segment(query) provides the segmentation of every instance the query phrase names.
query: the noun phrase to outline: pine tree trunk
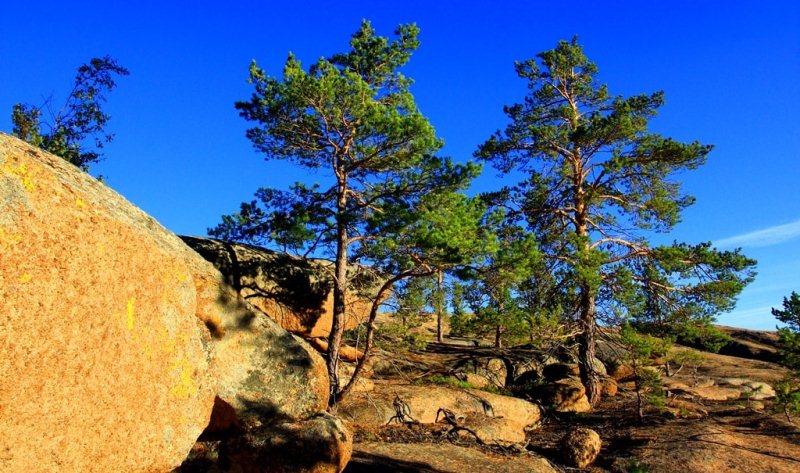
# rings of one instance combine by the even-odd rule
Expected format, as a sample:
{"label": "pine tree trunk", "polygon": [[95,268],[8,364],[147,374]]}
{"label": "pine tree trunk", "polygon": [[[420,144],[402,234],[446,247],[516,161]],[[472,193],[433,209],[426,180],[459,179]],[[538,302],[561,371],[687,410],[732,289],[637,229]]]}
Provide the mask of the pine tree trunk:
{"label": "pine tree trunk", "polygon": [[498,348],[502,348],[501,330],[501,326],[497,324],[495,332],[495,338],[494,347],[500,349]]}
{"label": "pine tree trunk", "polygon": [[579,324],[581,329],[581,333],[578,337],[579,352],[578,360],[581,380],[586,390],[587,397],[591,405],[594,406],[600,401],[601,395],[601,388],[599,376],[594,369],[595,349],[595,305],[594,296],[591,295],[589,288],[582,288],[580,303],[580,317]]}
{"label": "pine tree trunk", "polygon": [[642,394],[642,388],[640,382],[639,373],[637,365],[634,360],[633,367],[635,379],[634,381],[635,385],[635,389],[637,397],[637,410],[639,423],[642,423],[644,419],[644,414]]}
{"label": "pine tree trunk", "polygon": [[443,336],[442,321],[444,309],[443,281],[443,274],[440,270],[437,274],[437,305],[436,309],[437,313],[437,343],[443,343]]}
{"label": "pine tree trunk", "polygon": [[[582,281],[580,285],[579,320],[580,335],[578,337],[578,344],[579,348],[578,361],[581,381],[585,388],[589,403],[594,407],[599,403],[601,396],[601,390],[600,379],[594,368],[596,319],[595,296],[589,282]],[[580,253],[586,253],[590,252],[586,197],[582,186],[583,174],[580,159],[575,161],[575,181],[577,189],[575,196],[575,220],[576,234],[582,246]],[[575,152],[576,157],[580,155],[579,147]],[[576,129],[578,124],[573,123]]]}
{"label": "pine tree trunk", "polygon": [[333,405],[337,402],[336,395],[339,390],[339,382],[338,369],[339,353],[343,334],[346,305],[347,273],[348,266],[347,229],[345,217],[346,207],[346,182],[340,182],[337,204],[337,251],[334,269],[333,294],[333,304],[332,325],[328,340],[327,366],[330,384],[330,392],[329,405]]}

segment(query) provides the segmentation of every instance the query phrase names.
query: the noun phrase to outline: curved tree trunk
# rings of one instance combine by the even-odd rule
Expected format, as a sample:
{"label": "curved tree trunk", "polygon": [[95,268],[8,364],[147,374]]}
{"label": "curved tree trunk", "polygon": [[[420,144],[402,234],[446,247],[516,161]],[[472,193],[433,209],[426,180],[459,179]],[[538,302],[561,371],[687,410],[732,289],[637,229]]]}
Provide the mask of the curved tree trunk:
{"label": "curved tree trunk", "polygon": [[361,358],[357,358],[356,365],[353,374],[348,382],[337,395],[332,396],[331,406],[341,401],[349,394],[360,376],[370,356],[374,338],[375,322],[380,305],[395,283],[400,280],[411,275],[411,272],[404,272],[385,282],[378,292],[372,303],[367,325],[367,329],[364,350],[364,354]]}
{"label": "curved tree trunk", "polygon": [[346,181],[339,183],[339,193],[337,203],[337,251],[334,269],[332,325],[328,340],[327,366],[330,384],[330,392],[329,405],[333,405],[337,402],[336,397],[339,391],[339,381],[338,370],[339,354],[344,328],[346,305],[345,299],[347,286],[348,252],[347,225],[345,217],[346,207]]}

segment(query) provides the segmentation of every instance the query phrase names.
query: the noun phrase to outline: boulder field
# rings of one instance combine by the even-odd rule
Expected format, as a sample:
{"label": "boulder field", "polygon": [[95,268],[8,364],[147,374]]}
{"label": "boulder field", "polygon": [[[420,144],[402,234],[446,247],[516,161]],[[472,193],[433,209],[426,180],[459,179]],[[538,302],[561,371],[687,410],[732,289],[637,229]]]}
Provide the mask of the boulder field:
{"label": "boulder field", "polygon": [[[269,444],[269,425],[280,425],[281,443],[294,431],[284,426],[311,419],[328,405],[328,382],[323,359],[309,345],[287,332],[235,292],[217,269],[157,222],[102,183],[67,162],[9,136],[0,133],[0,382],[0,472],[74,471],[87,472],[169,472],[180,465],[204,430],[235,431],[248,440],[255,434],[245,427],[257,424],[262,444]],[[340,470],[350,453],[342,447],[332,471]],[[282,471],[267,461],[260,471]]]}

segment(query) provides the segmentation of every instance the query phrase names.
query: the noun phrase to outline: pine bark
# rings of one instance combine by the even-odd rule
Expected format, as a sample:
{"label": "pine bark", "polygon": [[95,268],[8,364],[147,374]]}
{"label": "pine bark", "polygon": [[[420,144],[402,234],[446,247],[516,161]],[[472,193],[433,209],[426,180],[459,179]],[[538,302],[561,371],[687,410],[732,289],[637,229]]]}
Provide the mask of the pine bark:
{"label": "pine bark", "polygon": [[595,350],[595,301],[588,288],[583,287],[581,297],[581,310],[579,322],[581,333],[578,337],[579,352],[578,361],[581,381],[586,390],[586,394],[590,404],[594,406],[599,403],[601,396],[601,386],[599,377],[594,368]]}
{"label": "pine bark", "polygon": [[437,297],[436,301],[437,323],[437,343],[443,343],[443,332],[442,323],[444,308],[443,281],[443,275],[442,271],[437,271]]}
{"label": "pine bark", "polygon": [[330,383],[330,392],[329,405],[333,405],[337,402],[336,397],[339,390],[339,382],[338,369],[339,353],[343,335],[346,304],[347,275],[348,263],[348,234],[345,216],[346,208],[346,180],[339,183],[339,189],[337,199],[337,250],[334,270],[333,293],[333,309],[331,329],[328,340],[327,366]]}

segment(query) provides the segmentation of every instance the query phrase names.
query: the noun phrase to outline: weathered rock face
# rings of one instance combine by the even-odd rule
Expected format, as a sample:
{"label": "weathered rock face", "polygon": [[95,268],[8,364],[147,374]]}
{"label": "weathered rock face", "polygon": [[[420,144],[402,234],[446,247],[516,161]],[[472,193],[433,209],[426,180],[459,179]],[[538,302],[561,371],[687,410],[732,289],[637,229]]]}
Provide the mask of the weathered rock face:
{"label": "weathered rock face", "polygon": [[687,394],[697,398],[716,401],[731,400],[742,398],[756,401],[775,398],[775,391],[769,384],[741,378],[723,378],[719,380],[719,386],[714,378],[711,378],[683,382],[671,380],[664,383],[665,389],[673,394]]}
{"label": "weathered rock face", "polygon": [[552,466],[548,460],[531,452],[517,456],[507,456],[485,453],[480,450],[447,443],[399,443],[377,442],[359,442],[350,464],[353,472],[381,471],[386,472],[481,472],[504,473],[557,473],[557,469]]}
{"label": "weathered rock face", "polygon": [[[248,418],[285,419],[303,418],[326,408],[329,394],[329,384],[325,362],[319,354],[301,340],[282,329],[274,322],[256,311],[241,310],[229,311],[220,326],[223,335],[214,341],[217,365],[219,369],[217,396],[234,410],[239,421],[244,421]],[[224,427],[216,425],[216,414],[209,427],[212,431]]]}
{"label": "weathered rock face", "polygon": [[453,371],[456,377],[460,379],[468,382],[474,386],[481,388],[490,386],[505,387],[508,382],[509,370],[513,376],[514,366],[512,361],[505,362],[501,358],[485,357],[477,357],[465,359],[460,361],[454,366]]}
{"label": "weathered rock face", "polygon": [[608,374],[612,378],[617,381],[628,381],[635,377],[633,368],[629,365],[621,363],[611,364]]}
{"label": "weathered rock face", "polygon": [[209,422],[213,408],[218,422],[232,425],[252,417],[279,419],[305,416],[327,406],[328,382],[322,358],[312,349],[239,298],[213,266],[158,223],[97,180],[60,159],[0,133],[0,387],[0,471],[163,472],[178,467]]}
{"label": "weathered rock face", "polygon": [[592,410],[585,392],[585,389],[579,378],[573,377],[562,379],[544,384],[528,386],[523,390],[518,392],[527,394],[531,398],[536,400],[544,406],[551,407],[558,412],[573,412],[577,413],[588,412]]}
{"label": "weathered rock face", "polygon": [[753,400],[760,400],[771,399],[775,397],[776,393],[773,387],[766,383],[762,382],[747,380],[739,386],[742,392],[742,397]]}
{"label": "weathered rock face", "polygon": [[[286,330],[307,337],[327,337],[332,323],[333,302],[331,277],[332,263],[325,260],[296,258],[288,255],[253,246],[211,239],[183,236],[183,240],[222,272],[230,286],[249,302],[273,319]],[[346,330],[367,319],[371,306],[371,300],[351,293],[345,323]]]}
{"label": "weathered rock face", "polygon": [[167,471],[179,465],[209,420],[216,384],[212,363],[210,335],[196,315],[214,316],[195,286],[198,279],[212,278],[215,271],[165,229],[103,184],[66,162],[0,133],[0,363],[0,471],[70,471],[93,472],[124,471]]}
{"label": "weathered rock face", "polygon": [[664,412],[668,417],[688,419],[698,419],[707,417],[709,414],[707,410],[692,402],[675,398],[670,398],[664,407]]}
{"label": "weathered rock face", "polygon": [[602,391],[603,395],[611,397],[615,397],[618,392],[618,383],[613,378],[605,376],[607,377],[601,377],[601,381]]}
{"label": "weathered rock face", "polygon": [[562,438],[561,445],[562,458],[567,465],[579,468],[584,468],[592,464],[599,454],[601,447],[601,440],[597,432],[587,428],[575,428],[570,431]]}
{"label": "weathered rock face", "polygon": [[341,403],[338,407],[338,415],[357,424],[376,426],[384,425],[391,421],[400,421],[396,418],[397,412],[393,404],[396,395],[406,404],[410,411],[410,417],[402,420],[424,423],[434,423],[437,419],[437,413],[440,408],[449,409],[457,416],[463,416],[473,430],[478,430],[487,437],[481,439],[487,442],[519,442],[524,440],[524,431],[527,427],[537,424],[541,418],[541,409],[536,405],[521,399],[489,393],[484,391],[455,389],[439,386],[387,385],[376,382],[374,391],[367,396],[354,395]]}
{"label": "weathered rock face", "polygon": [[326,413],[319,413],[304,421],[270,424],[250,429],[245,433],[231,437],[225,440],[198,442],[187,460],[176,473],[214,472],[221,473],[341,473],[352,455],[353,445],[353,437],[350,431],[339,419]]}

